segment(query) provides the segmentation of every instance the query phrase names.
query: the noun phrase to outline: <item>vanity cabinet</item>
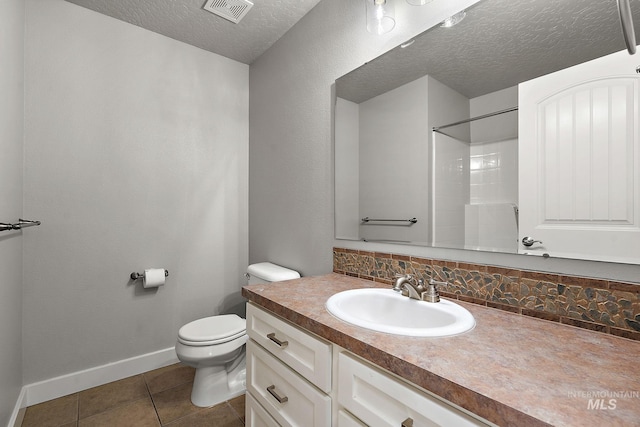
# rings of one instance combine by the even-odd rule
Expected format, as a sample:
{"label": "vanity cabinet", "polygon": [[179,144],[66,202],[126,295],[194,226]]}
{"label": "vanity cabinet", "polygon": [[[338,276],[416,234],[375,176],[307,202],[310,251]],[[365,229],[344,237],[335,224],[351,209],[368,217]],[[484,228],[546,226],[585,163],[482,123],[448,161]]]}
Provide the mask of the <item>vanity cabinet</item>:
{"label": "vanity cabinet", "polygon": [[253,341],[248,341],[247,346],[247,388],[249,392],[281,426],[299,426],[322,427],[331,425],[331,399],[295,372]]}
{"label": "vanity cabinet", "polygon": [[338,382],[337,386],[338,404],[359,419],[363,424],[346,416],[338,416],[338,427],[355,427],[359,426],[402,427],[451,426],[461,427],[482,426],[492,425],[475,418],[441,400],[422,391],[363,361],[344,350],[338,357]]}
{"label": "vanity cabinet", "polygon": [[279,425],[259,403],[253,397],[248,391],[246,394],[245,415],[245,425],[248,427],[278,427]]}
{"label": "vanity cabinet", "polygon": [[246,424],[251,427],[278,426],[325,427],[376,427],[487,426],[492,424],[479,419],[367,362],[336,345],[330,343],[295,326],[252,304],[247,305],[247,332],[250,338],[247,344],[247,377]]}
{"label": "vanity cabinet", "polygon": [[249,303],[247,307],[247,333],[250,339],[247,343],[247,425],[252,426],[280,426],[325,427],[331,426],[331,397],[327,394],[331,391],[332,359],[332,344],[310,334]]}

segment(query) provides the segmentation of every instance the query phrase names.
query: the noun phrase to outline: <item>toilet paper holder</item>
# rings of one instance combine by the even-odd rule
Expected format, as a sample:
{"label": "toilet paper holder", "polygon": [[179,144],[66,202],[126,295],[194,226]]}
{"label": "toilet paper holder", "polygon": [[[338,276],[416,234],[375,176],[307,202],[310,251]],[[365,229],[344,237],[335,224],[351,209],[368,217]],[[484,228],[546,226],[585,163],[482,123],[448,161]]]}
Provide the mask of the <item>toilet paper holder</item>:
{"label": "toilet paper holder", "polygon": [[[144,277],[144,273],[133,272],[130,274],[130,278],[135,281],[136,280],[141,279]],[[164,272],[166,278],[167,276],[168,278],[169,274],[168,270],[165,269]]]}

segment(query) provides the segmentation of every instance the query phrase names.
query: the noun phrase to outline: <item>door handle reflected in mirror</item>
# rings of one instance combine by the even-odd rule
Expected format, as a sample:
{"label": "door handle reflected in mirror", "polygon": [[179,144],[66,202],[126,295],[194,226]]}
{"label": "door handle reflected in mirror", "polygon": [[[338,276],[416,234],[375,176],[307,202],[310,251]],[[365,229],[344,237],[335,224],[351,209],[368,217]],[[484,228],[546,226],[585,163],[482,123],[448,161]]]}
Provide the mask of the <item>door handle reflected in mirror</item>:
{"label": "door handle reflected in mirror", "polygon": [[534,238],[527,236],[522,239],[522,244],[527,247],[531,247],[534,243],[538,243],[542,244],[543,243],[542,241],[534,240]]}

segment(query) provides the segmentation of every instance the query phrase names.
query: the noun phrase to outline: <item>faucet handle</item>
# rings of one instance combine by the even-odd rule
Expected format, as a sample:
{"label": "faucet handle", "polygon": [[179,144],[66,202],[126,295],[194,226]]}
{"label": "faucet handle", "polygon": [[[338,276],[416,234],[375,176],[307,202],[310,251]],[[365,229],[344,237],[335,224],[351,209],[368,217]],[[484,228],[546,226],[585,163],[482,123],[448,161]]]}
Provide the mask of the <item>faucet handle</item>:
{"label": "faucet handle", "polygon": [[421,297],[422,300],[428,302],[436,303],[440,301],[439,293],[436,286],[439,285],[446,285],[448,282],[441,282],[430,279],[429,284],[426,291],[422,292]]}

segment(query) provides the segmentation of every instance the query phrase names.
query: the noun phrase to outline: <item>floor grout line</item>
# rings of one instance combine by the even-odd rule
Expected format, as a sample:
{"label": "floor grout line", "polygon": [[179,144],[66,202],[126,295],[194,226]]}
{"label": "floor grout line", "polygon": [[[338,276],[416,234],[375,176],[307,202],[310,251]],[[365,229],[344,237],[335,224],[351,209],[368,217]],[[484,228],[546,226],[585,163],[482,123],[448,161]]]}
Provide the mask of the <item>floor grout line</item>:
{"label": "floor grout line", "polygon": [[[224,406],[224,409],[238,421],[239,425],[245,425],[243,418],[244,414],[240,414],[230,402],[236,398],[224,401],[211,407],[205,408],[191,408],[191,412],[185,414],[164,424],[162,422],[156,400],[152,392],[151,381],[161,388],[156,394],[163,393],[183,386],[194,380],[184,381],[188,374],[183,370],[180,372],[172,372],[182,367],[178,363],[172,368],[166,367],[131,376],[114,382],[129,380],[137,376],[141,376],[146,394],[139,389],[139,397],[132,400],[126,400],[111,407],[106,410],[98,412],[81,420],[80,415],[81,409],[80,404],[82,393],[91,389],[84,390],[74,393],[75,405],[69,408],[72,412],[66,412],[66,420],[59,418],[56,423],[57,427],[73,424],[79,426],[80,422],[95,416],[99,416],[110,411],[117,411],[128,405],[133,405],[143,400],[150,401],[155,415],[155,419],[159,427],[165,427],[179,420],[202,412],[218,406]],[[46,410],[32,409],[31,415],[37,419],[46,420],[51,416]],[[170,402],[164,402],[170,405],[176,403],[184,405],[186,402],[183,397],[176,396],[170,398]],[[127,389],[128,385],[117,385],[114,390],[127,391],[127,392],[133,389]],[[113,388],[103,397],[108,399],[113,396]],[[39,425],[37,420],[35,423],[31,420],[30,425]],[[52,399],[48,401],[54,404],[58,399]],[[151,420],[151,414],[147,413],[148,420]],[[152,374],[153,372],[162,370],[164,372]],[[27,411],[38,404],[30,407],[26,407]],[[238,407],[244,403],[236,402]],[[64,396],[59,399],[69,398],[69,396]],[[161,389],[169,384],[170,387]],[[97,421],[101,424],[105,421]],[[136,387],[141,386],[138,382]],[[76,420],[70,421],[73,417]],[[122,386],[123,388],[117,389]]]}
{"label": "floor grout line", "polygon": [[162,424],[155,401],[153,398],[153,395],[151,391],[149,383],[146,376],[144,374],[141,374],[148,394],[148,396],[154,409],[154,414],[155,412],[157,423],[158,421],[158,426],[162,427]]}

